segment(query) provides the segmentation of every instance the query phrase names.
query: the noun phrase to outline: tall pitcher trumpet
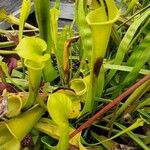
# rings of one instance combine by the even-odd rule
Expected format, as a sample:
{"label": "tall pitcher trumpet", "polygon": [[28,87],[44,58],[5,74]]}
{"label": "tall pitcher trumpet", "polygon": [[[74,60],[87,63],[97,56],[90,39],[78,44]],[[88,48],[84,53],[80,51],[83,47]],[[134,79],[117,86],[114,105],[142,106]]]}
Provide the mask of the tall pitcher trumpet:
{"label": "tall pitcher trumpet", "polygon": [[120,14],[120,12],[117,8],[115,4],[114,0],[100,0],[100,7],[92,11],[87,15],[86,19],[91,29],[92,33],[92,38],[93,42],[92,49],[91,65],[90,80],[90,85],[87,94],[86,102],[82,113],[91,112],[93,107],[95,94],[97,84],[97,80],[99,75],[100,69],[102,65],[103,59],[105,55],[111,32],[112,27],[114,23],[118,18]]}

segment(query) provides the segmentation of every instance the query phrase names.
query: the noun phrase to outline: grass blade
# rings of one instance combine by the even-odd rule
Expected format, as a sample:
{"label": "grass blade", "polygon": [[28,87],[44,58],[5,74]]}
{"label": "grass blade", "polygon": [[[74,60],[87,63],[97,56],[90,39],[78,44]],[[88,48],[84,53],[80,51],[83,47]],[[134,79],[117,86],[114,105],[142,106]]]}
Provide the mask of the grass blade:
{"label": "grass blade", "polygon": [[[128,51],[128,47],[130,44],[134,36],[138,29],[145,19],[147,19],[147,17],[148,17],[150,13],[150,9],[147,9],[138,19],[133,22],[127,31],[122,40],[119,46],[118,51],[114,60],[114,64],[116,65],[120,65],[122,62],[127,51]],[[115,70],[111,70],[109,73],[107,78],[106,79],[106,86],[109,82],[114,76],[117,71]]]}

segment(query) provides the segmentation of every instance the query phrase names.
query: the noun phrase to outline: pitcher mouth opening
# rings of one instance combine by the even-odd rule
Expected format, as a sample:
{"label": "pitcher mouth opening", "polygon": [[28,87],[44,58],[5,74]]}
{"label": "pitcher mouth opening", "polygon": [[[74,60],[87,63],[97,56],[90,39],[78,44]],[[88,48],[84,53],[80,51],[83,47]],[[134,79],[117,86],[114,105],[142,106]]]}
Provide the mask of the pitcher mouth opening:
{"label": "pitcher mouth opening", "polygon": [[[120,16],[121,10],[118,10],[116,13],[116,14],[113,19],[108,20],[104,21],[92,21],[94,22],[90,21],[89,15],[90,17],[91,13],[95,13],[93,12],[97,10],[93,10],[93,11],[89,13],[86,17],[86,19],[89,25],[108,25],[113,23],[118,20],[119,16]],[[100,15],[99,13],[98,15]],[[98,9],[99,9],[99,8],[98,7]],[[97,13],[96,14],[97,16]]]}

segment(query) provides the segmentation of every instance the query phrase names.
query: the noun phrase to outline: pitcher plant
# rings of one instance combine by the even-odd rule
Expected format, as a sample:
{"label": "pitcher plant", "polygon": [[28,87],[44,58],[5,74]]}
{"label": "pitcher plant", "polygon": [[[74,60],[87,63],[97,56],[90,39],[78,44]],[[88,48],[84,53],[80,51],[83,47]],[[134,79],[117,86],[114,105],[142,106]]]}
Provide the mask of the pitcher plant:
{"label": "pitcher plant", "polygon": [[98,78],[99,74],[103,61],[106,51],[110,36],[111,31],[113,24],[118,18],[120,14],[120,12],[117,8],[115,4],[114,0],[106,0],[105,2],[102,0],[100,0],[100,7],[90,12],[86,17],[86,19],[92,31],[92,40],[93,38],[92,49],[91,65],[90,72],[90,85],[87,94],[87,96],[84,108],[83,109],[83,114],[89,112],[91,112],[93,108],[95,95],[97,83]]}
{"label": "pitcher plant", "polygon": [[[6,10],[0,8],[0,21],[5,21],[15,25],[13,29],[11,28],[7,30],[0,29],[0,54],[0,87],[0,150],[68,150],[76,149],[83,150],[89,150],[96,149],[100,150],[107,149],[115,149],[122,146],[128,149],[140,149],[149,150],[150,141],[146,138],[150,135],[150,129],[148,123],[150,123],[150,84],[150,59],[150,53],[149,49],[150,45],[150,21],[149,17],[150,11],[150,5],[146,6],[148,0],[141,1],[133,0],[121,2],[121,0],[119,5],[117,0],[81,0],[71,1],[75,2],[75,14],[72,24],[62,27],[60,20],[64,13],[60,11],[68,5],[62,4],[60,0],[51,1],[49,0],[22,0],[19,19],[12,14],[8,14]],[[37,28],[25,22],[32,18],[29,17],[31,10],[33,4]],[[130,87],[131,84],[144,74],[149,74]],[[124,5],[126,10],[120,18],[121,11],[117,7],[122,7]],[[119,96],[112,100],[114,94]],[[133,79],[133,81],[126,85],[124,84]],[[121,95],[116,94],[124,90]],[[130,146],[126,144],[131,141]],[[115,72],[112,76],[110,72]],[[127,56],[125,60],[123,56]],[[110,36],[112,37],[109,43]]]}
{"label": "pitcher plant", "polygon": [[0,150],[20,150],[20,143],[23,138],[30,132],[33,127],[41,117],[43,115],[44,111],[40,106],[37,105],[35,106],[29,110],[23,113],[16,117],[4,122],[0,122]]}
{"label": "pitcher plant", "polygon": [[18,54],[21,58],[24,58],[24,63],[27,68],[28,68],[29,86],[29,96],[27,101],[25,105],[26,108],[30,107],[34,102],[35,101],[38,94],[41,80],[42,74],[42,70],[45,66],[47,61],[49,60],[50,56],[49,54],[43,54],[46,50],[47,47],[46,42],[39,38],[29,37],[27,38],[23,38],[20,42],[16,48],[16,50]]}

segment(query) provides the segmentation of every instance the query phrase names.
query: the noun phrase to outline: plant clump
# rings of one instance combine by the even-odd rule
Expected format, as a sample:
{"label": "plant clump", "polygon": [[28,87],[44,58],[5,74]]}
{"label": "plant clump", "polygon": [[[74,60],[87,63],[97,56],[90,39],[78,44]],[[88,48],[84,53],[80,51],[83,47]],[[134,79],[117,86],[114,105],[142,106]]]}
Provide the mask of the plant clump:
{"label": "plant clump", "polygon": [[[15,27],[7,30],[0,29],[0,129],[0,150],[89,150],[132,149],[137,150],[141,149],[148,150],[150,149],[150,73],[150,5],[149,0],[125,0],[121,1],[107,0],[79,0],[73,1],[74,5],[74,17],[71,23],[60,28],[58,25],[61,13],[61,0],[54,0],[54,6],[50,7],[50,0],[23,0],[20,12],[20,17],[16,18],[13,14],[8,14],[5,9],[0,9],[0,21],[5,21]],[[35,17],[37,24],[32,25],[27,23],[32,4],[34,7],[35,13]]]}

